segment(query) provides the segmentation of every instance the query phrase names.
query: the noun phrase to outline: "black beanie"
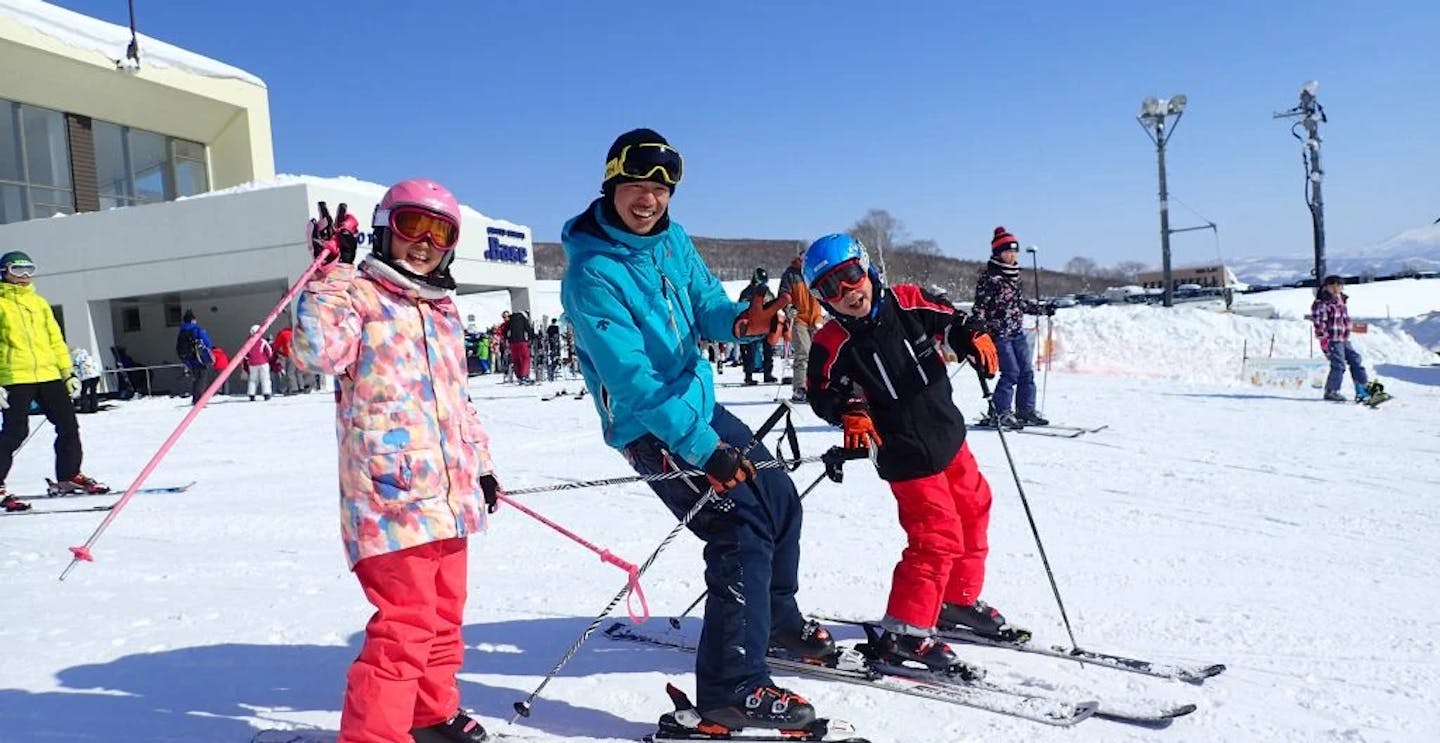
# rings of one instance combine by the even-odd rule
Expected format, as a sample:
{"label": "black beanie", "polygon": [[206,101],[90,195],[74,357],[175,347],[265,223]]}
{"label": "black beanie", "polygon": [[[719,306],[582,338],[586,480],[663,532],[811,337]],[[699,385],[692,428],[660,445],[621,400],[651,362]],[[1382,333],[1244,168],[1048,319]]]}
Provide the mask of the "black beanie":
{"label": "black beanie", "polygon": [[[668,141],[661,135],[653,130],[646,128],[637,128],[619,135],[612,144],[606,154],[605,161],[607,168],[610,161],[618,157],[625,147],[641,144],[661,144],[669,146]],[[673,194],[674,186],[665,182],[657,176],[646,179],[640,179],[618,174],[602,182],[602,193],[608,196],[613,194],[615,184],[622,182],[634,182],[649,180],[666,185]]]}

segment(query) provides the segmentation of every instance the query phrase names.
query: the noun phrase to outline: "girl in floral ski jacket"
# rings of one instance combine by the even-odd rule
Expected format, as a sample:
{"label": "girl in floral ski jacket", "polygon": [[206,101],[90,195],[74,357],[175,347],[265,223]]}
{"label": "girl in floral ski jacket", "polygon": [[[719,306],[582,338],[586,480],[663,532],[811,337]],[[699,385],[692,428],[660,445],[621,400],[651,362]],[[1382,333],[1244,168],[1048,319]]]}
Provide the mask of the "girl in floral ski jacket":
{"label": "girl in floral ski jacket", "polygon": [[[1029,346],[1022,327],[1022,314],[1041,315],[1054,315],[1054,308],[1025,298],[1020,284],[1019,243],[1003,226],[995,228],[992,240],[992,256],[977,282],[973,315],[984,322],[997,347],[1001,373],[992,398],[996,418],[987,423],[1019,429],[1025,425],[1048,425],[1048,421],[1035,410],[1036,394]],[[1011,412],[1012,399],[1017,411]]]}
{"label": "girl in floral ski jacket", "polygon": [[358,225],[342,204],[333,220],[325,209],[311,224],[312,249],[334,257],[308,283],[298,303],[298,325],[293,337],[294,362],[305,372],[337,375],[339,383],[336,430],[339,452],[341,533],[348,559],[367,597],[377,610],[366,628],[364,646],[348,673],[338,743],[410,740],[413,733],[457,741],[484,741],[484,729],[461,710],[456,676],[465,653],[461,631],[466,592],[467,553],[465,537],[482,529],[500,494],[488,449],[488,440],[468,399],[462,323],[449,294],[455,285],[449,271],[460,229],[459,205],[448,191],[432,181],[410,180],[391,187],[375,210],[373,252],[355,266]]}

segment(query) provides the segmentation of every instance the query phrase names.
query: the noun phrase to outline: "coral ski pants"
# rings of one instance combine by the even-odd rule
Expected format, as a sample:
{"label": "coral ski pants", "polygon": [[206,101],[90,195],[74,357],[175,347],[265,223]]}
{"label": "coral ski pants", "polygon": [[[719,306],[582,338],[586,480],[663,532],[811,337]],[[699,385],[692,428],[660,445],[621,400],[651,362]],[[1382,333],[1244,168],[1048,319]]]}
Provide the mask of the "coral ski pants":
{"label": "coral ski pants", "polygon": [[388,743],[411,740],[410,730],[444,722],[460,707],[456,675],[462,665],[464,646],[461,631],[466,591],[467,543],[464,538],[451,538],[364,559],[355,565],[355,573],[368,600],[378,609],[366,626],[364,645],[348,672],[338,743]]}
{"label": "coral ski pants", "polygon": [[987,532],[992,497],[990,488],[965,442],[942,472],[924,477],[890,483],[897,502],[900,522],[908,537],[908,543],[895,570],[886,615],[917,628],[934,628],[942,603],[971,604],[979,597],[983,585],[988,547]]}

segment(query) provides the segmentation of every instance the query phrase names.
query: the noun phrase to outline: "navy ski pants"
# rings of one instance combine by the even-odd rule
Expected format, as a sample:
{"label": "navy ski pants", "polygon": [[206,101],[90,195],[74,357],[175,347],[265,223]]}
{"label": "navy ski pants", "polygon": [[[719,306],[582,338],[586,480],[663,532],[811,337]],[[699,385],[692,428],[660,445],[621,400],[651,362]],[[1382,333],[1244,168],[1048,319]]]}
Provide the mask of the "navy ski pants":
{"label": "navy ski pants", "polygon": [[[735,703],[759,685],[772,683],[765,660],[772,632],[798,634],[805,622],[796,602],[802,509],[794,484],[782,468],[759,469],[756,480],[739,485],[705,508],[690,522],[689,529],[704,542],[705,580],[709,591],[696,661],[697,709],[707,711]],[[624,453],[634,469],[643,476],[677,469],[698,470],[704,466],[668,454],[666,445],[649,433],[625,446]],[[705,478],[656,481],[649,484],[676,517],[682,518],[710,486]],[[718,404],[710,424],[724,441],[742,450],[749,445],[754,435],[744,423]],[[756,444],[747,455],[756,463],[774,458],[762,444]]]}
{"label": "navy ski pants", "polygon": [[1036,401],[1036,390],[1029,345],[1023,331],[1015,335],[994,338],[999,358],[1000,376],[995,388],[993,400],[997,413],[1002,415],[1011,411],[1012,395],[1018,412],[1034,411]]}
{"label": "navy ski pants", "polygon": [[1353,347],[1349,341],[1331,341],[1326,354],[1330,367],[1325,386],[1325,393],[1338,393],[1342,386],[1347,366],[1357,390],[1364,387],[1369,381],[1360,355]]}

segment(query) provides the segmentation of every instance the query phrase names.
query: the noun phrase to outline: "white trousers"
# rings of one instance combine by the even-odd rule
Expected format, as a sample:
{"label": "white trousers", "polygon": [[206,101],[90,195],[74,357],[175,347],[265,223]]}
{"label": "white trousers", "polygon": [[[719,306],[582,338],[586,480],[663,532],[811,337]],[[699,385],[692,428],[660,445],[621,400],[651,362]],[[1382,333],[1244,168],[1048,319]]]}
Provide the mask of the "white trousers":
{"label": "white trousers", "polygon": [[247,394],[253,398],[257,393],[257,386],[260,390],[260,394],[268,398],[272,395],[272,385],[270,369],[268,365],[251,366],[249,372]]}

